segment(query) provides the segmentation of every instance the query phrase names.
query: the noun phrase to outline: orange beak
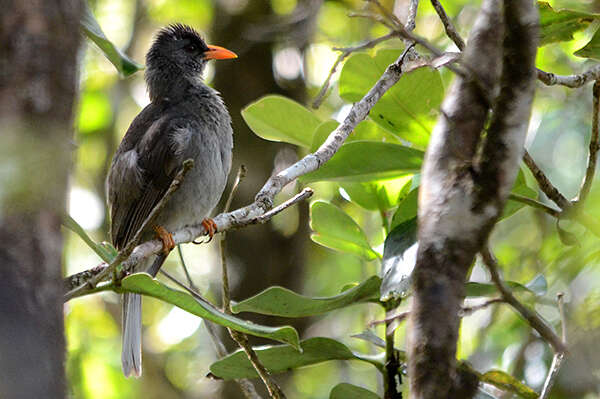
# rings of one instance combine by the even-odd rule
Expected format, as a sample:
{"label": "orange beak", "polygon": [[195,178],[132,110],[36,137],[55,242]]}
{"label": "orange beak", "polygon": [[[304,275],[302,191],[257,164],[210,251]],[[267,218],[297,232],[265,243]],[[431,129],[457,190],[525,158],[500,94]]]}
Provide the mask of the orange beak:
{"label": "orange beak", "polygon": [[204,53],[204,59],[228,59],[237,58],[237,55],[233,52],[225,48],[219,46],[211,45],[207,45],[209,50]]}

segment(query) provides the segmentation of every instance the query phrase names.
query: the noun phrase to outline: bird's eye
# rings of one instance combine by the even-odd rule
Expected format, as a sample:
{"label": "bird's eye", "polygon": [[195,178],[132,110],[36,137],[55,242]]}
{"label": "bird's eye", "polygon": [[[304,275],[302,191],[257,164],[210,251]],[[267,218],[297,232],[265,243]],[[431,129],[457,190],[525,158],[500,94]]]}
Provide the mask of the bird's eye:
{"label": "bird's eye", "polygon": [[185,47],[185,49],[186,51],[191,53],[196,51],[197,50],[197,46],[194,44],[190,44]]}

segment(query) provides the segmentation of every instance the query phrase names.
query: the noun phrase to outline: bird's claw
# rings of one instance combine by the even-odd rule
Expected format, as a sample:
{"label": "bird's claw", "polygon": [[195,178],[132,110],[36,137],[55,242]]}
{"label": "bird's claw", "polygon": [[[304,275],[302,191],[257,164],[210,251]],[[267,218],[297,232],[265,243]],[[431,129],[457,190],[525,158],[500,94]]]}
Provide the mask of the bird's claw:
{"label": "bird's claw", "polygon": [[216,223],[212,219],[208,218],[205,218],[201,223],[202,225],[205,229],[209,237],[210,238],[206,241],[191,241],[195,244],[200,244],[207,243],[211,241],[214,235],[218,230]]}
{"label": "bird's claw", "polygon": [[163,227],[161,226],[155,226],[154,231],[158,239],[162,240],[163,246],[162,252],[166,255],[168,255],[172,249],[176,246],[172,234]]}

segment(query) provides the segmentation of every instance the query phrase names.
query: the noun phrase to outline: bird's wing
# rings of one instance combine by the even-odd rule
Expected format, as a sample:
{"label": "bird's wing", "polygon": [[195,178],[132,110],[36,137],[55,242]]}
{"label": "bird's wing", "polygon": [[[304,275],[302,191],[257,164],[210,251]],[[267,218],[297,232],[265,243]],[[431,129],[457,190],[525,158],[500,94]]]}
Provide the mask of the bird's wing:
{"label": "bird's wing", "polygon": [[121,152],[116,155],[108,180],[112,222],[111,227],[112,241],[117,248],[122,248],[135,234],[152,210],[164,195],[181,166],[180,141],[176,138],[181,136],[182,130],[191,130],[177,121],[161,118],[152,123],[130,150]]}

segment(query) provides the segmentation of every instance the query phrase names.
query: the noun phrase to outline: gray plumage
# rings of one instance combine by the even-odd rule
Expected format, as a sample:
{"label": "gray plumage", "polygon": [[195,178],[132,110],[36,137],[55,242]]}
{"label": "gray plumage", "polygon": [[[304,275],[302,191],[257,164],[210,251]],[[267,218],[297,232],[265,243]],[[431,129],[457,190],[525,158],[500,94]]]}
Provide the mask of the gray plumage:
{"label": "gray plumage", "polygon": [[[146,79],[151,101],[132,122],[114,156],[107,179],[107,189],[111,220],[111,237],[116,248],[121,250],[133,236],[156,204],[161,199],[185,160],[190,158],[194,160],[194,168],[188,172],[181,187],[173,195],[154,223],[171,232],[202,221],[215,207],[224,189],[231,165],[232,133],[230,116],[218,93],[204,84],[200,75],[207,61],[205,54],[210,49],[193,29],[182,25],[172,25],[160,31],[147,55]],[[125,294],[123,300],[123,323],[122,366],[125,375],[141,375],[141,296],[134,294]],[[146,271],[155,259],[149,259],[136,267],[134,271]],[[161,255],[151,271],[156,274],[165,257]],[[153,238],[153,230],[144,231],[143,241]]]}

